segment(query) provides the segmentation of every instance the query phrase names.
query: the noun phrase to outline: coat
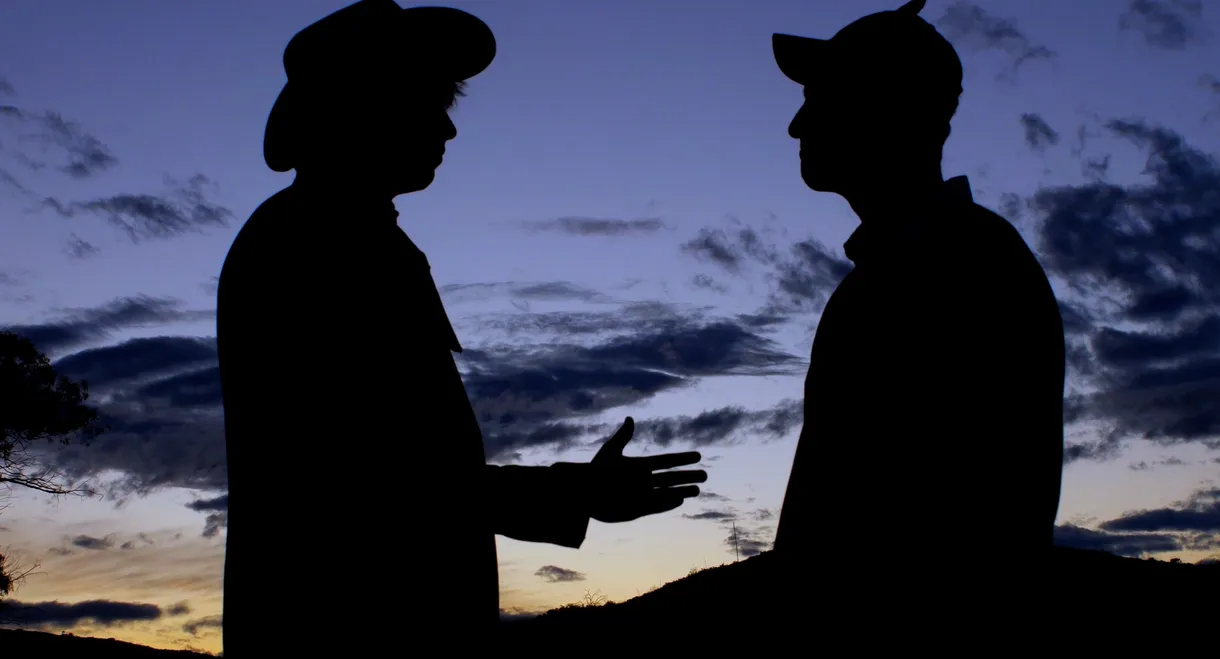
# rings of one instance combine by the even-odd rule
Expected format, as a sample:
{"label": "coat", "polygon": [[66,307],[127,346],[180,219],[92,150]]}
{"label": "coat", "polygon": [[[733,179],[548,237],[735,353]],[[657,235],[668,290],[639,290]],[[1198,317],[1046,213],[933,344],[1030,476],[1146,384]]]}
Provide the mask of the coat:
{"label": "coat", "polygon": [[462,350],[443,307],[425,256],[399,227],[392,202],[372,203],[342,193],[294,183],[260,205],[239,232],[224,262],[218,289],[217,334],[224,405],[230,505],[224,576],[224,653],[230,659],[301,651],[350,650],[366,642],[371,652],[387,639],[443,639],[449,648],[486,645],[499,625],[499,587],[495,535],[574,548],[581,546],[590,516],[576,492],[581,472],[576,464],[543,467],[487,465],[479,422],[465,391],[453,354]]}
{"label": "coat", "polygon": [[[1064,445],[1063,422],[1065,351],[1062,321],[1056,297],[1042,267],[1016,229],[1005,219],[973,202],[965,177],[949,180],[937,200],[887,224],[862,223],[844,247],[854,266],[827,301],[814,338],[805,388],[805,417],[778,524],[775,551],[809,566],[823,566],[851,558],[856,576],[873,575],[878,583],[855,583],[847,589],[868,599],[878,594],[967,587],[992,565],[1029,566],[1050,551],[1060,495]],[[908,580],[907,587],[893,588],[897,581]]]}

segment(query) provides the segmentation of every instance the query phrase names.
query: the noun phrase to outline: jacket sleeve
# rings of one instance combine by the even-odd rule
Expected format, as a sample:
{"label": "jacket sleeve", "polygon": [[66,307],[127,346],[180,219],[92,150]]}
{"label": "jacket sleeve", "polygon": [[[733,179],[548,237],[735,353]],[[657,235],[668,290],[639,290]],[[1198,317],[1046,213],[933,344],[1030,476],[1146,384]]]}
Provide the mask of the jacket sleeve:
{"label": "jacket sleeve", "polygon": [[583,493],[583,464],[558,463],[550,466],[485,465],[486,486],[485,497],[490,510],[492,528],[496,534],[527,542],[542,542],[577,549],[583,544],[590,518]]}

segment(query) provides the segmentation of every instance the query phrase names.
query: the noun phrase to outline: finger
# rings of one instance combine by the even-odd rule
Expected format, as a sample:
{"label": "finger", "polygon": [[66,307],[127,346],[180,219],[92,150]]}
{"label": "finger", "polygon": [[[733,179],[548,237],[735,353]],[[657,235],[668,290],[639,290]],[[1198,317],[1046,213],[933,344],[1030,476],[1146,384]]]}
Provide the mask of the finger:
{"label": "finger", "polygon": [[656,490],[657,496],[662,496],[667,497],[672,496],[684,499],[698,496],[700,492],[699,486],[690,485]]}
{"label": "finger", "polygon": [[632,417],[628,416],[618,431],[609,439],[604,443],[595,456],[593,460],[606,459],[621,456],[623,450],[630,439],[632,438],[634,430],[634,422]]}
{"label": "finger", "polygon": [[663,470],[681,466],[685,466],[698,463],[701,459],[701,454],[698,452],[691,452],[667,454],[652,456],[632,458],[636,465],[651,471]]}
{"label": "finger", "polygon": [[691,470],[689,471],[670,471],[651,474],[651,483],[653,488],[668,488],[683,485],[706,482],[707,478],[706,472],[702,470]]}

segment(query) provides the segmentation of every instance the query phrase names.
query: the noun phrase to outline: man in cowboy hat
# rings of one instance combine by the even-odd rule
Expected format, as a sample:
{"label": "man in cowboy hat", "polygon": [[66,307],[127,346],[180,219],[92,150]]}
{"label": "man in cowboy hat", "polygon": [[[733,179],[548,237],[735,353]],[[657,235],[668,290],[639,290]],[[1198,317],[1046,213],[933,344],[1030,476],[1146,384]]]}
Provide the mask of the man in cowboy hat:
{"label": "man in cowboy hat", "polygon": [[[362,0],[304,29],[289,42],[283,58],[288,80],[270,115],[264,142],[265,161],[276,171],[296,170],[295,182],[263,203],[242,228],[229,251],[220,276],[217,323],[228,454],[230,508],[224,583],[224,654],[230,658],[355,650],[360,657],[391,643],[443,637],[447,652],[484,644],[499,622],[496,534],[576,548],[582,544],[589,518],[616,523],[676,508],[707,478],[703,471],[665,471],[699,461],[697,452],[634,458],[621,455],[633,429],[630,418],[588,464],[561,463],[548,467],[486,465],[482,435],[451,353],[463,350],[448,320],[424,255],[398,226],[393,197],[427,188],[455,130],[447,111],[466,80],[484,70],[495,56],[495,37],[480,19],[454,8],[401,8],[391,0]],[[303,559],[301,536],[325,528],[335,549],[314,547]],[[292,496],[284,477],[305,484],[311,492]],[[319,499],[336,499],[334,507],[318,505]]]}
{"label": "man in cowboy hat", "polygon": [[[772,49],[781,72],[804,87],[805,100],[788,129],[800,143],[801,176],[810,189],[842,195],[862,222],[843,247],[854,266],[828,300],[816,331],[805,388],[805,416],[773,546],[776,554],[814,565],[849,554],[867,570],[881,570],[889,587],[901,590],[905,579],[949,579],[948,570],[971,574],[971,561],[1011,559],[1022,566],[1050,551],[1059,499],[1063,456],[1062,404],[1065,354],[1060,312],[1049,281],[1031,250],[1009,221],[973,202],[966,177],[943,179],[940,160],[961,89],[962,66],[951,44],[918,15],[925,0],[915,0],[898,9],[862,17],[826,41],[776,33]],[[856,582],[855,594],[869,598],[875,593]]]}

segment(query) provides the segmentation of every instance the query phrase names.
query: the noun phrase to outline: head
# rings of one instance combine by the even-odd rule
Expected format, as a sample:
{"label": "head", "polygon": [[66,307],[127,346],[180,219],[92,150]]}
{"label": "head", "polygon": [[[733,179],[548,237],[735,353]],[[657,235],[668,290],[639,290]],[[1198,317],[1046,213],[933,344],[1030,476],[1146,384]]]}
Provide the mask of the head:
{"label": "head", "polygon": [[297,125],[295,170],[314,179],[355,179],[364,187],[392,196],[423,190],[431,184],[443,159],[447,143],[458,134],[449,112],[464,93],[465,83],[426,77],[417,77],[397,84],[375,83],[341,92],[334,88],[302,93],[308,107]]}
{"label": "head", "polygon": [[495,38],[480,19],[456,9],[429,7],[400,8],[391,0],[361,0],[305,28],[291,40],[283,56],[288,80],[269,117],[264,144],[264,157],[274,171],[296,170],[314,180],[341,179],[390,197],[421,190],[431,185],[448,143],[458,133],[448,113],[464,93],[466,80],[483,71],[495,57]]}
{"label": "head", "polygon": [[778,34],[773,37],[775,55],[782,72],[804,87],[804,101],[789,126],[789,135],[800,142],[801,178],[814,190],[849,195],[854,190],[876,185],[886,185],[933,172],[938,178],[941,155],[961,90],[961,63],[951,45],[932,26],[916,15],[924,0],[915,0],[898,10],[869,15],[849,25],[827,41]]}

